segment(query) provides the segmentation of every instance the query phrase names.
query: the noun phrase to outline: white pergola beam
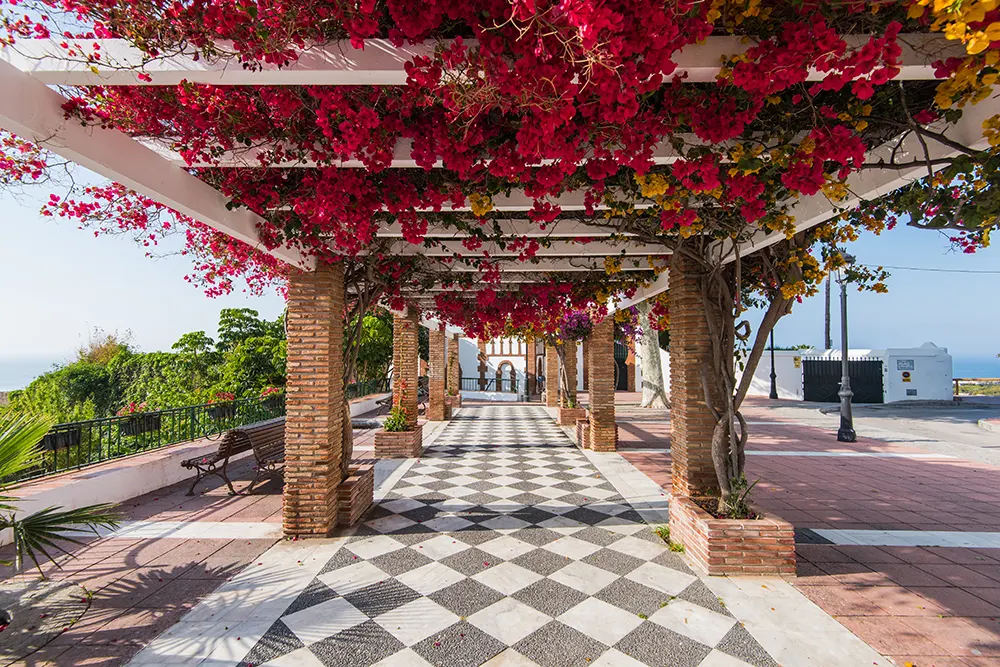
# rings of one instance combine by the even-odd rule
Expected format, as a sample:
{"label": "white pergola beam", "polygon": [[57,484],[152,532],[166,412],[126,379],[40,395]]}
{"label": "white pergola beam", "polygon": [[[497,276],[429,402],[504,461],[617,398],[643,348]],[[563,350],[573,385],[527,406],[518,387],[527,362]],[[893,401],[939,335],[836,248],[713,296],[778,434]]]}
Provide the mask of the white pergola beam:
{"label": "white pergola beam", "polygon": [[161,203],[290,264],[304,268],[312,266],[313,260],[296,250],[281,248],[266,251],[257,234],[257,224],[266,221],[248,210],[227,210],[228,199],[218,191],[181,168],[170,163],[121,132],[96,126],[82,126],[76,119],[65,119],[62,106],[67,100],[43,83],[5,62],[0,63],[0,127],[26,140],[31,141],[64,158],[124,185]]}
{"label": "white pergola beam", "polygon": [[[297,60],[282,68],[263,63],[256,69],[244,69],[236,60],[194,58],[194,51],[181,55],[152,59],[123,39],[83,40],[77,51],[88,51],[94,42],[100,44],[101,60],[91,63],[82,58],[70,59],[58,40],[23,40],[5,49],[1,57],[46,84],[82,86],[95,85],[175,85],[182,81],[220,85],[376,85],[399,86],[406,84],[405,64],[415,57],[432,55],[437,45],[448,46],[448,40],[395,47],[386,39],[366,39],[363,50],[355,48],[346,40],[311,46],[300,53]],[[690,45],[672,56],[678,67],[674,74],[685,75],[689,82],[713,82],[719,71],[722,57],[740,54],[753,45],[738,36],[712,36],[702,43]],[[934,79],[932,61],[946,57],[965,55],[961,45],[947,40],[939,34],[910,34],[899,37],[902,48],[900,79]],[[851,47],[867,43],[868,36],[853,35],[846,38]],[[822,80],[826,73],[810,72],[809,80]],[[144,71],[152,82],[141,81],[136,76]],[[474,46],[476,40],[464,40],[467,45]],[[220,46],[225,49],[231,46],[221,41]]]}
{"label": "white pergola beam", "polygon": [[[276,144],[257,146],[225,151],[208,159],[200,157],[189,162],[178,152],[174,150],[169,140],[158,138],[138,138],[139,141],[171,162],[183,167],[192,168],[260,168],[264,159],[268,168],[279,168],[284,169],[332,166],[343,168],[367,168],[363,161],[357,159],[343,160],[335,163],[321,162],[309,157],[275,160],[271,157],[277,148],[286,148]],[[390,166],[394,168],[411,169],[422,168],[412,156],[412,139],[400,138],[395,145]],[[655,165],[673,164],[681,157],[668,142],[663,142],[653,150],[652,160]],[[690,143],[705,144],[692,134],[684,139]],[[442,168],[444,163],[440,160],[433,163],[433,168]],[[552,163],[552,160],[543,160],[535,166]],[[292,148],[293,154],[300,150]]]}
{"label": "white pergola beam", "polygon": [[[605,270],[603,257],[575,257],[571,258],[546,258],[524,261],[500,258],[493,262],[501,273],[512,273],[583,272],[597,271],[601,272]],[[627,257],[622,260],[621,271],[650,271],[651,269],[645,257]],[[482,269],[459,262],[455,262],[446,268],[455,273],[482,273]]]}
{"label": "white pergola beam", "polygon": [[[493,234],[494,222],[499,226],[502,233],[507,236],[513,236],[543,238],[570,238],[574,237],[595,238],[617,235],[627,236],[630,234],[617,232],[613,223],[607,226],[602,225],[599,220],[592,224],[577,220],[568,219],[555,221],[546,225],[544,231],[539,224],[527,219],[499,219],[497,220],[486,220],[483,229],[487,234]],[[443,225],[429,225],[425,238],[460,239],[471,236],[468,232]],[[400,222],[381,226],[376,235],[381,238],[403,238]]]}
{"label": "white pergola beam", "polygon": [[[661,255],[670,254],[663,246],[656,246],[633,242],[617,244],[602,242],[581,243],[570,241],[549,241],[548,247],[544,246],[538,248],[534,255],[541,257],[607,257]],[[450,257],[476,258],[485,257],[518,257],[525,251],[505,249],[494,243],[488,243],[475,250],[469,250],[459,241],[439,241],[435,247],[424,247],[404,242],[396,244],[386,252],[400,256]]]}

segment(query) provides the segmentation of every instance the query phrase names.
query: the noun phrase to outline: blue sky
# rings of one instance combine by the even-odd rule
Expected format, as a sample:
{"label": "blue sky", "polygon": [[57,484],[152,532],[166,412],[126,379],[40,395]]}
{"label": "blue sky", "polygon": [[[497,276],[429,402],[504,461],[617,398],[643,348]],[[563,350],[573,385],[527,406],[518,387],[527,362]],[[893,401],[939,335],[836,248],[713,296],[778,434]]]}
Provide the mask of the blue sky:
{"label": "blue sky", "polygon": [[[283,300],[275,294],[256,298],[241,293],[212,300],[182,279],[189,269],[189,259],[177,256],[151,260],[128,238],[95,237],[68,221],[39,217],[37,199],[25,196],[17,200],[0,196],[0,261],[5,283],[0,295],[3,316],[0,331],[0,391],[21,385],[25,374],[43,371],[52,363],[66,360],[94,327],[120,331],[131,330],[135,344],[144,351],[167,349],[182,333],[203,329],[213,336],[220,308],[250,306],[271,319],[283,310]],[[956,375],[972,373],[958,369],[959,359],[979,359],[995,365],[995,376],[1000,376],[1000,362],[990,361],[1000,350],[1000,310],[994,302],[1000,275],[893,271],[888,295],[849,293],[852,348],[909,347],[929,341],[948,348],[956,359]],[[945,238],[937,233],[900,227],[878,237],[866,235],[849,249],[862,263],[1000,272],[1000,250],[991,248],[971,256],[951,252]],[[776,345],[809,344],[822,346],[823,300],[819,295],[798,305],[776,328]],[[835,346],[839,343],[837,310],[834,316]],[[39,189],[33,196],[48,196]]]}

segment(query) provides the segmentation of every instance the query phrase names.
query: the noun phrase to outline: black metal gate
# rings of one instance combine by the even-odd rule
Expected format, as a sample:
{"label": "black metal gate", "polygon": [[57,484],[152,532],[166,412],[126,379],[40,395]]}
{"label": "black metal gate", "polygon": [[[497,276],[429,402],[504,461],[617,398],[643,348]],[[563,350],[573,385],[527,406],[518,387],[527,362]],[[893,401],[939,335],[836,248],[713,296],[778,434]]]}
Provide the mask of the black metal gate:
{"label": "black metal gate", "polygon": [[627,359],[628,355],[628,348],[623,342],[615,340],[614,345],[615,373],[615,391],[628,391]]}
{"label": "black metal gate", "polygon": [[[805,357],[802,361],[803,367],[803,396],[805,401],[824,402],[839,402],[838,392],[842,375],[842,365],[840,359],[816,358]],[[884,403],[884,396],[882,360],[873,358],[849,359],[849,374],[853,395],[852,403]]]}

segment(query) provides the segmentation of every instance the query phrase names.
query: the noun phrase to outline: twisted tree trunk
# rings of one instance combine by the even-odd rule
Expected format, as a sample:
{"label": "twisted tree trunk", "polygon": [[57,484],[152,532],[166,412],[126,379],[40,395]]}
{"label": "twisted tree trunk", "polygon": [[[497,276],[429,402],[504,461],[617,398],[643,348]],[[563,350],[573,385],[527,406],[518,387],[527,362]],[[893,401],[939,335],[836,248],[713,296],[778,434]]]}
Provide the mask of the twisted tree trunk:
{"label": "twisted tree trunk", "polygon": [[666,392],[661,363],[661,350],[659,346],[657,331],[652,330],[650,317],[651,307],[648,302],[644,301],[637,305],[639,324],[642,334],[638,342],[640,349],[640,364],[642,380],[642,396],[640,407],[646,408],[665,409],[669,407],[669,399]]}

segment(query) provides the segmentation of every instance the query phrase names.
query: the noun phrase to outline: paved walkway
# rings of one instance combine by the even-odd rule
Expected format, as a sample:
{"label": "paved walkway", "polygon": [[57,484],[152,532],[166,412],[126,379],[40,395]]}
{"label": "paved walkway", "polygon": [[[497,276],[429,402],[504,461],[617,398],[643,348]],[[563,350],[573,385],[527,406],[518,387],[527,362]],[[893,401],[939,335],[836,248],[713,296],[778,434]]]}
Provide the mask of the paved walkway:
{"label": "paved walkway", "polygon": [[[812,408],[753,401],[746,412],[750,423],[747,464],[748,478],[761,480],[754,491],[755,502],[796,525],[799,566],[794,586],[848,628],[900,665],[910,662],[917,667],[935,667],[1000,665],[1000,507],[997,503],[1000,468],[951,454],[964,445],[972,453],[974,444],[933,441],[928,435],[895,437],[881,429],[878,439],[867,437],[862,426],[858,443],[849,446],[835,440],[836,422]],[[630,433],[635,451],[624,452],[626,458],[666,488],[671,482],[667,417],[632,408],[622,408],[620,429]]]}
{"label": "paved walkway", "polygon": [[279,543],[136,657],[134,665],[186,664],[254,666],[472,666],[655,665],[721,667],[792,665],[888,664],[779,579],[749,579],[738,583],[701,579],[654,532],[646,519],[664,519],[660,489],[616,454],[599,455],[577,450],[542,408],[524,406],[466,407],[432,440],[420,459],[379,463],[396,466],[376,494],[377,505],[353,534],[334,539]]}

